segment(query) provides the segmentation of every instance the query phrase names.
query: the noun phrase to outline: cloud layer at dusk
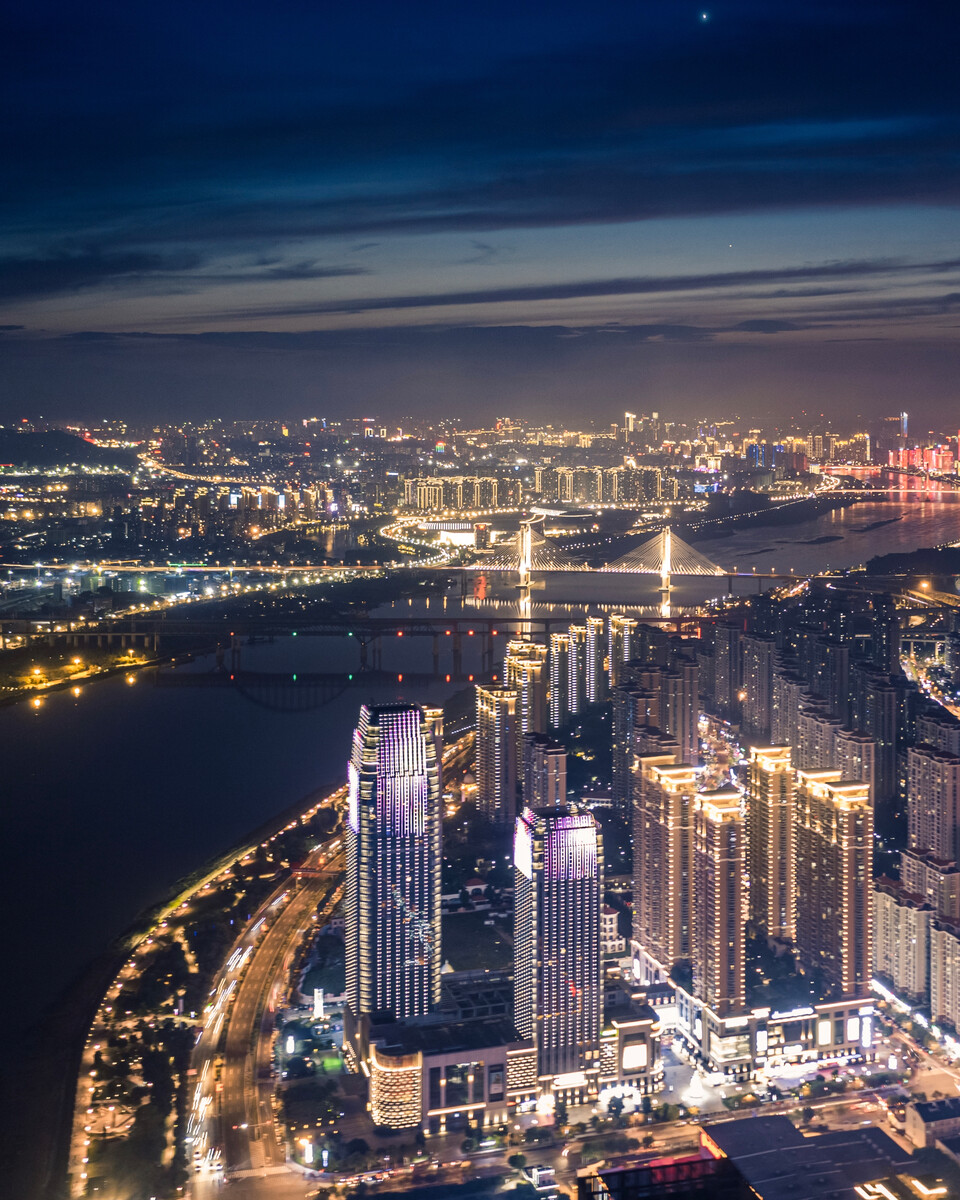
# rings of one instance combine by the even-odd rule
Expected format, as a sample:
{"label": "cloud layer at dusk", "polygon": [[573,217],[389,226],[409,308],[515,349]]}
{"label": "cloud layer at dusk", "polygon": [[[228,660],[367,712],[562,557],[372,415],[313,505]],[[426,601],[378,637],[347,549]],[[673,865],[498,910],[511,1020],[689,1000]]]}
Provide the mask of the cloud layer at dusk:
{"label": "cloud layer at dusk", "polygon": [[[518,6],[252,4],[133,6],[109,2],[93,6],[14,3],[0,19],[5,55],[0,225],[0,417],[117,412],[148,403],[152,411],[190,415],[286,404],[285,412],[415,411],[418,406],[502,412],[536,402],[566,420],[580,408],[573,380],[589,383],[610,414],[643,401],[685,416],[702,412],[718,370],[715,403],[760,407],[780,394],[801,405],[805,388],[853,415],[870,403],[918,403],[933,423],[952,401],[960,288],[960,95],[956,92],[954,19],[939,5],[733,2],[702,9],[678,3]],[[238,390],[231,363],[259,353],[272,363]],[[900,398],[866,381],[913,381]],[[137,387],[136,362],[153,375]],[[842,368],[856,360],[859,381]]]}

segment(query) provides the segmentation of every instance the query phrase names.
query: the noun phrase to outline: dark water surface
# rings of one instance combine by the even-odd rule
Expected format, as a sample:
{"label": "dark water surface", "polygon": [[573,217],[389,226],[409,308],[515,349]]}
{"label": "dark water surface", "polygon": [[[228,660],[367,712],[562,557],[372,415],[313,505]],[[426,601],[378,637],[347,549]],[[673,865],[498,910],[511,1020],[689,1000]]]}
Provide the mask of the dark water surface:
{"label": "dark water surface", "polygon": [[[162,898],[177,879],[193,871],[308,794],[342,782],[352,729],[363,700],[440,703],[457,689],[452,685],[349,691],[333,703],[308,711],[278,711],[232,690],[155,687],[152,672],[142,672],[131,687],[122,676],[86,687],[78,698],[65,691],[47,696],[38,710],[24,703],[0,710],[4,802],[0,818],[9,901],[6,909],[4,963],[9,980],[29,980],[30,1006],[23,1006],[19,987],[2,988],[2,1016],[7,1030],[15,1032],[38,1018],[38,1006],[51,999],[144,908]],[[348,670],[355,664],[355,648],[344,640],[298,637],[242,649],[243,666],[250,671],[278,672]],[[417,652],[411,644],[396,664],[409,670]],[[196,661],[191,670],[211,670],[209,658]]]}
{"label": "dark water surface", "polygon": [[[691,540],[696,548],[726,569],[769,571],[775,569],[803,573],[855,567],[878,555],[911,550],[960,540],[960,491],[913,477],[902,476],[893,491],[874,501],[860,501],[848,507],[834,510],[814,520],[791,525],[767,526],[741,530],[724,537]],[[858,472],[859,478],[876,479],[876,473]]]}

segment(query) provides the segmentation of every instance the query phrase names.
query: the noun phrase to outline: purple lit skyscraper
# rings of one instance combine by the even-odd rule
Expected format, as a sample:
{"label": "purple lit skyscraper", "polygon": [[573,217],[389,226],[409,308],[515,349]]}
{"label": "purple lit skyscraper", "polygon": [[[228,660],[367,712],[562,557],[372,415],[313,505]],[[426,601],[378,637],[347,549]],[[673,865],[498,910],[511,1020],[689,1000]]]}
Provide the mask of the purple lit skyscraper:
{"label": "purple lit skyscraper", "polygon": [[557,1097],[583,1101],[596,1090],[602,1005],[600,926],[603,885],[602,841],[593,815],[563,807],[537,810],[525,809],[516,822],[514,861],[515,873],[514,984],[515,1025],[521,1034],[536,1041],[539,1081]]}
{"label": "purple lit skyscraper", "polygon": [[373,707],[364,705],[354,735],[349,768],[349,804],[346,825],[346,878],[345,915],[347,1006],[354,1017],[389,1010],[399,1019],[424,1015],[438,1002],[440,993],[441,789],[436,742],[420,707],[402,705]]}

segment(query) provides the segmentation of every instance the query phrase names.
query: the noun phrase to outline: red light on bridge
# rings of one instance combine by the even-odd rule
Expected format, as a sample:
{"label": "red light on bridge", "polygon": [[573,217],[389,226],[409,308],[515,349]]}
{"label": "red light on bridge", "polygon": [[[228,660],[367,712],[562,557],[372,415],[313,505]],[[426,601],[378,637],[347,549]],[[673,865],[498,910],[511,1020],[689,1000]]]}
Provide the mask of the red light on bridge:
{"label": "red light on bridge", "polygon": [[451,677],[448,673],[445,677],[445,682],[449,683],[450,681],[451,683]]}
{"label": "red light on bridge", "polygon": [[471,629],[467,631],[469,636],[473,636],[474,635],[474,631],[475,630]]}
{"label": "red light on bridge", "polygon": [[446,636],[450,636],[452,631],[448,629],[444,632]]}
{"label": "red light on bridge", "polygon": [[401,630],[402,631],[397,631],[397,637],[402,637],[403,635],[403,631]]}
{"label": "red light on bridge", "polygon": [[398,674],[398,683],[402,683],[403,679],[403,675],[402,674]]}
{"label": "red light on bridge", "polygon": [[497,636],[497,629],[496,631],[495,629],[491,631],[491,636]]}
{"label": "red light on bridge", "polygon": [[495,674],[492,675],[492,680],[495,682],[497,679],[499,677]]}
{"label": "red light on bridge", "polygon": [[472,674],[468,676],[468,680],[469,682],[473,682],[474,678]]}

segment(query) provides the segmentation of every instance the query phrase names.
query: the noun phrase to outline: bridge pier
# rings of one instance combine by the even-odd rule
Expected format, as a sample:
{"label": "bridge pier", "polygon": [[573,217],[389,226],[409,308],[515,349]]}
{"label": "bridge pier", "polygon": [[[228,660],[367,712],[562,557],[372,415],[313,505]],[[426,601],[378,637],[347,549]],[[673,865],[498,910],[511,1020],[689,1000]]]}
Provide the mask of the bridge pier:
{"label": "bridge pier", "polygon": [[458,675],[462,674],[462,636],[458,629],[454,631],[453,638],[453,674]]}
{"label": "bridge pier", "polygon": [[359,639],[360,657],[360,669],[365,670],[368,665],[368,642],[364,639]]}
{"label": "bridge pier", "polygon": [[432,641],[432,649],[433,669],[434,675],[439,676],[440,672],[440,663],[439,636],[434,633]]}

